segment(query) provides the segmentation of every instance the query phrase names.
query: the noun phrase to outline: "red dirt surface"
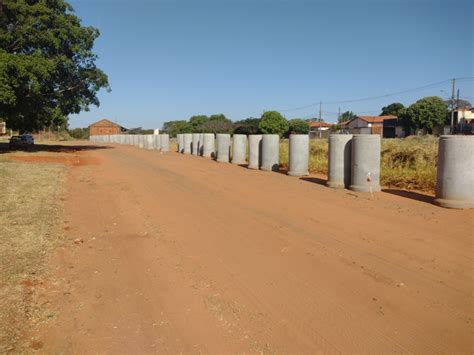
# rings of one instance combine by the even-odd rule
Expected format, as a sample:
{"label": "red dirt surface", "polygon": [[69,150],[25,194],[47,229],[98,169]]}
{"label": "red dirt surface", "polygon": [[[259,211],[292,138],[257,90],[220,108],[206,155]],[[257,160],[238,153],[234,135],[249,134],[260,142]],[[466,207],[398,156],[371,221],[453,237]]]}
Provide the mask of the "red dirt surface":
{"label": "red dirt surface", "polygon": [[470,353],[474,352],[473,211],[448,210],[423,202],[386,193],[378,193],[373,197],[342,190],[333,190],[312,182],[279,174],[251,170],[202,158],[174,153],[161,154],[126,146],[77,153],[81,158],[101,161],[101,165],[71,166],[64,201],[64,231],[67,242],[51,260],[51,285],[42,296],[57,315],[31,334],[32,346],[46,353],[125,353],[129,354],[197,352],[208,353],[392,353],[397,352],[432,353]]}
{"label": "red dirt surface", "polygon": [[9,157],[9,160],[22,162],[33,163],[51,163],[78,166],[95,164],[99,164],[99,159],[85,156],[75,155],[74,156],[68,155],[53,155],[52,153],[48,153],[48,155],[14,155]]}

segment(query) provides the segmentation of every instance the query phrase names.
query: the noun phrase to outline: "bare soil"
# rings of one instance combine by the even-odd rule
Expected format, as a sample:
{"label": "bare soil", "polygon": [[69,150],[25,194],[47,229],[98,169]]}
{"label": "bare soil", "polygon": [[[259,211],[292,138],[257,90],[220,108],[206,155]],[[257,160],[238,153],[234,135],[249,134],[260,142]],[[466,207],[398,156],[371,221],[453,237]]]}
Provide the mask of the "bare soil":
{"label": "bare soil", "polygon": [[374,196],[326,188],[317,177],[298,179],[280,174],[249,170],[245,168],[172,152],[165,154],[116,145],[110,149],[82,150],[71,154],[94,164],[69,164],[62,225],[66,241],[50,260],[50,280],[34,290],[56,315],[36,326],[26,336],[32,349],[47,353],[82,353],[139,354],[160,352],[175,353],[391,353],[395,352],[434,353],[472,353],[474,349],[474,286],[473,211],[442,209],[427,202],[383,192]]}

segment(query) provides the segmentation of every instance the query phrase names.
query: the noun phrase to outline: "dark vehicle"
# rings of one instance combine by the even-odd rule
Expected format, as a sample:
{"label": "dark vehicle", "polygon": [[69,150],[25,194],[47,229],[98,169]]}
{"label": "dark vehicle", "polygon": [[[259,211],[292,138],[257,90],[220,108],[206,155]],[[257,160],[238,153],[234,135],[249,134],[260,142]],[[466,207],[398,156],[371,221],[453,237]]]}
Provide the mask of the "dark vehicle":
{"label": "dark vehicle", "polygon": [[13,136],[10,138],[9,145],[9,149],[24,149],[29,150],[33,148],[34,144],[34,139],[32,135],[26,134],[22,134],[24,135],[17,136]]}

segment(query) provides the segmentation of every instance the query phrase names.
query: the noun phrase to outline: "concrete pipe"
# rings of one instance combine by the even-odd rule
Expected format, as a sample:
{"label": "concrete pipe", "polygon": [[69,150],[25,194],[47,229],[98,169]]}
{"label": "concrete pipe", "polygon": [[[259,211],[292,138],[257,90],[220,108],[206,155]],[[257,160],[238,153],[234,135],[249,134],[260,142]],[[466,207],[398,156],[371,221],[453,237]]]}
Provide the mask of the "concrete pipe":
{"label": "concrete pipe", "polygon": [[435,198],[434,203],[442,207],[459,209],[468,208],[474,208],[474,136],[442,136],[439,138],[438,159],[437,176]]}
{"label": "concrete pipe", "polygon": [[139,148],[144,149],[145,147],[145,135],[138,135],[139,140],[138,143]]}
{"label": "concrete pipe", "polygon": [[329,137],[328,160],[328,180],[326,186],[333,188],[349,188],[351,181],[351,154],[352,134],[331,134]]}
{"label": "concrete pipe", "polygon": [[227,163],[229,162],[230,150],[230,134],[217,134],[217,162],[223,162]]}
{"label": "concrete pipe", "polygon": [[153,138],[154,136],[153,149],[158,150],[162,149],[161,148],[161,135],[157,134],[155,134],[154,133]]}
{"label": "concrete pipe", "polygon": [[249,161],[248,168],[253,169],[259,169],[261,165],[261,161],[262,139],[262,135],[249,135],[248,137],[249,155]]}
{"label": "concrete pipe", "polygon": [[155,148],[155,135],[153,134],[151,134],[146,136],[146,140],[147,144],[146,145],[146,149],[150,150],[154,150]]}
{"label": "concrete pipe", "polygon": [[245,164],[246,162],[246,154],[247,140],[247,136],[244,134],[234,134],[232,138],[232,159],[231,163],[239,165],[240,164]]}
{"label": "concrete pipe", "polygon": [[289,164],[288,175],[293,176],[305,176],[309,175],[308,169],[309,157],[309,134],[291,134],[289,138]]}
{"label": "concrete pipe", "polygon": [[359,134],[352,137],[351,154],[351,182],[350,189],[357,192],[380,192],[380,168],[381,140],[380,135],[376,134]]}
{"label": "concrete pipe", "polygon": [[202,157],[209,157],[214,158],[215,156],[215,135],[212,133],[203,134]]}
{"label": "concrete pipe", "polygon": [[203,138],[204,134],[202,133],[199,134],[198,149],[198,155],[201,156],[203,155]]}
{"label": "concrete pipe", "polygon": [[160,137],[160,148],[161,152],[168,152],[169,150],[169,135],[167,134],[161,134]]}
{"label": "concrete pipe", "polygon": [[261,170],[270,171],[279,171],[279,135],[275,134],[264,134],[262,138],[262,159]]}
{"label": "concrete pipe", "polygon": [[193,133],[192,136],[192,155],[198,155],[199,153],[199,138],[200,134],[198,133]]}
{"label": "concrete pipe", "polygon": [[191,154],[192,150],[192,134],[188,133],[184,134],[183,135],[183,148],[182,153],[187,154]]}
{"label": "concrete pipe", "polygon": [[177,152],[181,153],[183,148],[183,134],[177,134]]}

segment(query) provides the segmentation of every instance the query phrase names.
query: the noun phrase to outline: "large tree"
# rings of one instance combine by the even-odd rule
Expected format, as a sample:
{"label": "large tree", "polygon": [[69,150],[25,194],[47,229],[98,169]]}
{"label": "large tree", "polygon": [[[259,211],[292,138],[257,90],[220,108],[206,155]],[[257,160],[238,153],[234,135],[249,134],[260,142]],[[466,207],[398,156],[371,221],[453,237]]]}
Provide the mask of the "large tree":
{"label": "large tree", "polygon": [[72,7],[65,0],[0,0],[0,117],[5,119],[9,127],[23,131],[32,131],[51,124],[66,124],[68,115],[88,109],[90,105],[100,105],[96,93],[102,88],[109,88],[108,79],[105,73],[96,67],[97,56],[92,52],[94,41],[99,35],[98,29],[91,27],[82,27],[79,19],[73,13]]}
{"label": "large tree", "polygon": [[264,134],[277,134],[281,137],[289,128],[289,124],[285,117],[280,114],[279,112],[275,111],[268,111],[264,112],[260,119],[259,126],[260,131]]}
{"label": "large tree", "polygon": [[417,101],[409,107],[406,111],[406,118],[413,123],[419,128],[426,130],[429,132],[431,132],[434,126],[443,124],[445,122],[448,112],[447,106],[440,97],[434,96],[423,98]]}
{"label": "large tree", "polygon": [[400,115],[405,108],[403,104],[396,102],[382,108],[381,116],[388,115],[393,115],[399,117],[400,117]]}

